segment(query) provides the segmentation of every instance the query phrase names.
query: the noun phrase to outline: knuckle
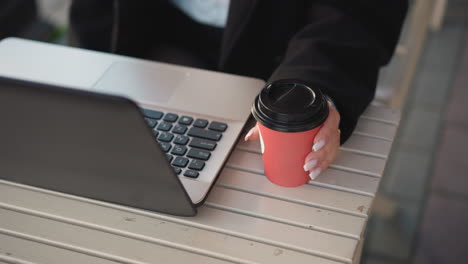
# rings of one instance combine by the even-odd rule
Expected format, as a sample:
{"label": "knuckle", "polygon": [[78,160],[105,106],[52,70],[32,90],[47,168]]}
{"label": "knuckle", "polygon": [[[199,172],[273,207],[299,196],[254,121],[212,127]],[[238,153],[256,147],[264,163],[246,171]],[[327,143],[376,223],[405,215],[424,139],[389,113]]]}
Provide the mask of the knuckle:
{"label": "knuckle", "polygon": [[307,156],[306,155],[305,162],[307,162],[314,159],[318,159],[318,155],[317,152],[310,152]]}
{"label": "knuckle", "polygon": [[323,170],[326,170],[324,169],[328,168],[329,163],[328,162],[327,160],[324,160],[320,162],[318,166]]}
{"label": "knuckle", "polygon": [[321,161],[319,160],[323,160],[324,156],[323,154],[323,150],[320,150],[316,152],[311,152],[307,157],[308,160],[311,160],[315,159]]}

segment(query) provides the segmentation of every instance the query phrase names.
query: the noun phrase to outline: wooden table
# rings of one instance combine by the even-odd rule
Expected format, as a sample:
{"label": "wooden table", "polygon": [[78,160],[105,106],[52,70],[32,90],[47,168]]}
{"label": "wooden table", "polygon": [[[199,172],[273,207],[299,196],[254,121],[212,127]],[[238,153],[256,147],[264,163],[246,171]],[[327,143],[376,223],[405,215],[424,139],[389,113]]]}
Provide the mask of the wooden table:
{"label": "wooden table", "polygon": [[335,163],[315,181],[297,188],[286,188],[273,185],[264,177],[259,144],[254,142],[239,142],[205,204],[200,208],[197,216],[191,218],[175,217],[63,194],[4,181],[0,181],[0,263],[180,263],[358,263],[368,215],[379,184],[399,121],[399,113],[382,107],[370,106],[361,118],[353,135],[341,148]]}

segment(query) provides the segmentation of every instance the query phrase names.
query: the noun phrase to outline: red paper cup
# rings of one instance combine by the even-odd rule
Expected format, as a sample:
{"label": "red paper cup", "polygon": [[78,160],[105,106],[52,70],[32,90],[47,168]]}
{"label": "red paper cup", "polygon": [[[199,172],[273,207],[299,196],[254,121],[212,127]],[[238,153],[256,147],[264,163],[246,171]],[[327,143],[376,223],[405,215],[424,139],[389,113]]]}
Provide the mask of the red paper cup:
{"label": "red paper cup", "polygon": [[270,129],[258,123],[258,127],[260,130],[262,148],[265,174],[270,181],[278,185],[288,187],[293,187],[302,185],[310,181],[309,172],[305,172],[303,168],[306,156],[311,152],[315,136],[320,128],[321,126],[308,131],[292,133],[281,132]]}
{"label": "red paper cup", "polygon": [[311,179],[303,168],[306,156],[311,152],[315,136],[328,116],[328,105],[326,100],[320,90],[307,85],[300,81],[287,79],[276,81],[266,86],[257,97],[252,108],[252,114],[256,119],[260,134],[265,175],[273,183],[281,186],[290,187],[300,186],[306,183]]}

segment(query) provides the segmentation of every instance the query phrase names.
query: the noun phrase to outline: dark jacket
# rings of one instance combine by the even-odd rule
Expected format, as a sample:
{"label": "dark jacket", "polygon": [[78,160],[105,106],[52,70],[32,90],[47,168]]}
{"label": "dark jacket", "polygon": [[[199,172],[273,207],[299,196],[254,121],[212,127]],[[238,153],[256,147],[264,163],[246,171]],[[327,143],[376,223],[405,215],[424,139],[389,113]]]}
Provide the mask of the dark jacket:
{"label": "dark jacket", "polygon": [[[231,0],[227,23],[223,34],[217,70],[237,74],[255,77],[270,81],[285,78],[299,79],[318,87],[334,101],[341,116],[340,126],[342,143],[350,136],[360,115],[374,97],[379,68],[388,63],[395,49],[408,5],[406,0]],[[166,1],[144,1],[118,0],[79,0],[73,2],[71,13],[71,23],[81,45],[86,48],[134,56],[140,56],[166,31],[171,30],[164,8],[170,3]]]}

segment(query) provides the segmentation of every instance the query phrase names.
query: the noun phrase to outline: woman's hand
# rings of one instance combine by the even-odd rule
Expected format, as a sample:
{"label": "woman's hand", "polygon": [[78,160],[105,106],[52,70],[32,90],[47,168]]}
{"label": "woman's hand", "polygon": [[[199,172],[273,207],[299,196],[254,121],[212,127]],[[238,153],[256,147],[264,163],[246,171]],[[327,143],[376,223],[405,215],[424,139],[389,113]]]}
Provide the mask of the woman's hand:
{"label": "woman's hand", "polygon": [[[339,128],[340,116],[336,108],[329,103],[330,111],[328,117],[314,139],[314,143],[311,151],[305,158],[304,170],[309,172],[309,176],[313,180],[333,162],[336,157],[340,143],[340,132]],[[259,134],[257,126],[255,126],[249,131],[245,137],[245,140],[256,140],[259,138]]]}

